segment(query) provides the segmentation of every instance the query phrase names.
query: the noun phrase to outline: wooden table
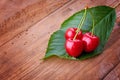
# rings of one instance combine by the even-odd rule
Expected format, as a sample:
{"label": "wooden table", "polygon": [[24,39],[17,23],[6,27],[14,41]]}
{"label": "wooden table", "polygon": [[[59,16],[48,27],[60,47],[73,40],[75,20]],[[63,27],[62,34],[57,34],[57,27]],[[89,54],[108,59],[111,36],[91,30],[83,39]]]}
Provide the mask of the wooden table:
{"label": "wooden table", "polygon": [[[120,0],[1,0],[0,3],[0,80],[103,80],[119,80],[120,78]],[[109,6],[114,7],[116,8],[117,18],[116,23],[108,42],[103,53],[100,55],[93,58],[82,61],[75,61],[63,59],[61,59],[57,57],[53,57],[45,61],[41,61],[40,59],[44,57],[49,38],[52,33],[60,28],[61,23],[70,16],[76,12],[84,8],[87,4],[90,7],[100,5],[105,5]]]}

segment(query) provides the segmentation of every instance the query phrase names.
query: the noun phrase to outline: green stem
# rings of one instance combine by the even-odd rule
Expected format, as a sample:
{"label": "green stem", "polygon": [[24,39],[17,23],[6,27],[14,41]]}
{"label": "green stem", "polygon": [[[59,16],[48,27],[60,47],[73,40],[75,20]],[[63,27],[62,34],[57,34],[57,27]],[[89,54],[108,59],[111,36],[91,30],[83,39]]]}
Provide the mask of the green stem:
{"label": "green stem", "polygon": [[92,36],[94,33],[94,29],[95,25],[94,27],[95,24],[94,17],[91,11],[89,10],[91,16],[93,21],[92,32]]}
{"label": "green stem", "polygon": [[73,39],[74,40],[75,40],[79,32],[83,25],[85,21],[87,12],[87,8],[85,8],[85,11],[83,16],[81,20],[80,21],[80,22],[76,31],[76,33]]}
{"label": "green stem", "polygon": [[82,27],[83,21],[84,23],[86,12],[86,8],[85,11],[81,20],[79,24],[78,25],[77,31],[79,32],[79,31]]}
{"label": "green stem", "polygon": [[81,24],[78,25],[78,27],[79,31],[82,27],[85,21],[87,12],[87,9],[85,7],[85,12],[83,18],[84,16],[83,22],[82,20]]}

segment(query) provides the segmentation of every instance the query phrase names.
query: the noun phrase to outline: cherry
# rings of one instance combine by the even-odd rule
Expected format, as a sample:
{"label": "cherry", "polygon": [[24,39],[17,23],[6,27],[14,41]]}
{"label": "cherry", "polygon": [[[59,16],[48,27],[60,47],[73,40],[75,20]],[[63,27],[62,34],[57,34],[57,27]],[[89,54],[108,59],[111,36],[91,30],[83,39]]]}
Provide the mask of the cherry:
{"label": "cherry", "polygon": [[83,43],[85,52],[90,52],[96,49],[99,44],[99,37],[96,36],[89,32],[87,33],[85,33],[82,38]]}
{"label": "cherry", "polygon": [[82,53],[83,49],[83,44],[82,40],[76,39],[75,40],[71,39],[67,39],[65,43],[65,47],[66,51],[69,55],[73,57],[77,57]]}
{"label": "cherry", "polygon": [[[65,37],[67,39],[73,39],[76,34],[76,32],[77,28],[69,28],[66,30]],[[76,39],[82,39],[82,31],[79,31],[76,37]]]}
{"label": "cherry", "polygon": [[77,57],[80,56],[83,50],[83,44],[82,39],[81,41],[83,34],[82,36],[82,32],[81,29],[85,21],[87,13],[87,8],[85,8],[85,11],[81,19],[79,25],[78,23],[78,28],[70,28],[66,30],[65,35],[66,40],[65,45],[66,52],[71,56],[73,57]]}

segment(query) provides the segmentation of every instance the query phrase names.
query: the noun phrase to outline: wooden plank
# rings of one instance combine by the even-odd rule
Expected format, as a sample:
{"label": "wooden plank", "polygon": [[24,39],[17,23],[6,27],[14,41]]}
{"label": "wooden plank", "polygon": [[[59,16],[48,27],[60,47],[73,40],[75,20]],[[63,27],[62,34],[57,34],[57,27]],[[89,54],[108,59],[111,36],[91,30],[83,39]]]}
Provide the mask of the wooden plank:
{"label": "wooden plank", "polygon": [[[110,5],[113,3],[115,4],[116,1],[110,1],[109,4],[107,4],[103,2],[105,1],[101,0],[99,2],[95,0],[96,1],[84,0],[86,1],[73,0],[61,8],[42,20],[27,30],[21,33],[11,40],[2,46],[0,48],[0,79],[5,80],[20,80],[18,79],[28,80],[32,79],[37,80],[43,79],[56,80],[80,80],[87,79],[91,80],[96,79],[94,80],[101,79],[113,68],[117,65],[119,61],[119,56],[118,58],[119,53],[117,52],[120,48],[119,49],[120,41],[120,37],[119,32],[120,28],[118,28],[114,30],[108,43],[113,43],[108,46],[107,46],[105,51],[100,55],[96,57],[87,60],[81,61],[73,61],[62,59],[57,58],[55,57],[51,58],[44,62],[40,61],[39,59],[43,57],[45,53],[45,48],[46,50],[48,40],[51,34],[52,33],[58,29],[59,29],[61,23],[67,18],[79,10],[83,9],[86,4],[88,4],[90,6],[94,6],[103,4]],[[113,41],[112,37],[115,37],[115,40]],[[117,54],[112,54],[115,53]],[[109,57],[108,55],[109,53]]]}
{"label": "wooden plank", "polygon": [[2,2],[0,2],[1,6],[0,4],[0,13],[1,11],[0,16],[0,45],[2,45],[6,43],[8,41],[14,37],[19,33],[26,29],[37,22],[45,17],[59,8],[71,0],[21,0],[23,1],[19,0],[2,0]]}
{"label": "wooden plank", "polygon": [[120,80],[120,63],[115,67],[116,68],[112,70],[104,79],[105,80]]}

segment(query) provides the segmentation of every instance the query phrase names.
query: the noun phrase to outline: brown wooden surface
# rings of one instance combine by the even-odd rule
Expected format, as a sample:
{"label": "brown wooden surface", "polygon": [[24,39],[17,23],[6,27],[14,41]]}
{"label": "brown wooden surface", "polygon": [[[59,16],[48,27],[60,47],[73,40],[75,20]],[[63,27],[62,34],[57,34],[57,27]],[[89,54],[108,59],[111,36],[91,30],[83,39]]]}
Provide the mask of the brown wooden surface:
{"label": "brown wooden surface", "polygon": [[[0,80],[103,80],[101,79],[108,80],[119,80],[120,78],[120,24],[120,0],[1,0],[0,5]],[[84,8],[87,5],[91,6],[89,7],[100,5],[105,5],[113,7],[116,7],[117,18],[116,23],[108,42],[105,47],[105,48],[104,52],[100,55],[93,58],[82,61],[75,61],[63,59],[61,59],[57,57],[53,57],[45,61],[41,61],[40,58],[44,58],[45,52],[49,38],[52,33],[60,28],[60,24],[67,18],[76,12]]]}

